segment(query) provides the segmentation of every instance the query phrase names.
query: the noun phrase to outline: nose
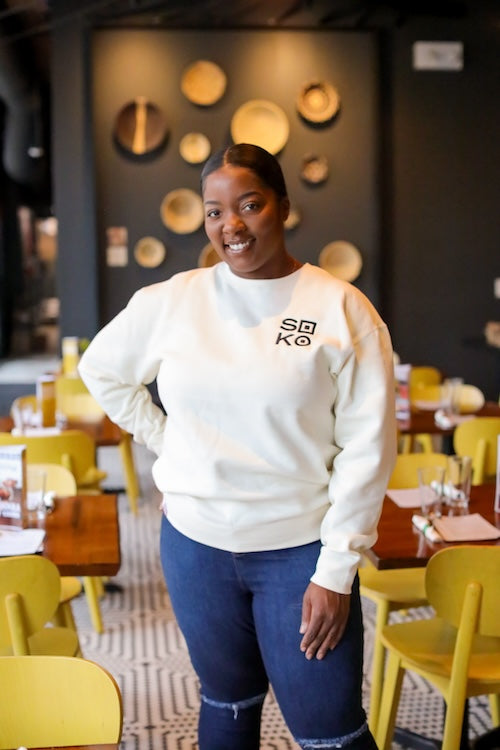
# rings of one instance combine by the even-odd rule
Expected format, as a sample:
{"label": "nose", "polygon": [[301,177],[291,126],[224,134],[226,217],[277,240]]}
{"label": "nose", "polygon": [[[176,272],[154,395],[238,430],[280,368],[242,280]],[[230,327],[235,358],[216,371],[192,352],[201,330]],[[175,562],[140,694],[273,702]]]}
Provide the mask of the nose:
{"label": "nose", "polygon": [[230,212],[226,214],[223,227],[224,231],[229,231],[234,232],[245,228],[245,224],[241,218],[236,212]]}

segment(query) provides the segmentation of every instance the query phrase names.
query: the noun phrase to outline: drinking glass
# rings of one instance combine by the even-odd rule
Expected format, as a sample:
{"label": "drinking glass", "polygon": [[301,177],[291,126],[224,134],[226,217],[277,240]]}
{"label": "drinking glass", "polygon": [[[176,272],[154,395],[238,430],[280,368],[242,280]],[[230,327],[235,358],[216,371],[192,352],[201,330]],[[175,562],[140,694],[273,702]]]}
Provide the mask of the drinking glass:
{"label": "drinking glass", "polygon": [[26,470],[27,485],[26,492],[27,523],[28,527],[43,527],[45,523],[46,511],[44,499],[45,498],[46,476],[46,471],[37,467],[27,465]]}
{"label": "drinking glass", "polygon": [[421,509],[422,515],[427,518],[440,517],[442,512],[443,493],[443,489],[445,473],[445,467],[441,466],[428,466],[417,468],[420,495]]}
{"label": "drinking glass", "polygon": [[443,410],[447,416],[457,416],[460,412],[460,390],[463,383],[463,378],[460,378],[449,378],[444,381],[441,387]]}
{"label": "drinking glass", "polygon": [[447,505],[454,509],[467,511],[469,504],[472,474],[472,459],[468,456],[462,456],[454,455],[448,457],[447,474],[447,478],[445,490]]}

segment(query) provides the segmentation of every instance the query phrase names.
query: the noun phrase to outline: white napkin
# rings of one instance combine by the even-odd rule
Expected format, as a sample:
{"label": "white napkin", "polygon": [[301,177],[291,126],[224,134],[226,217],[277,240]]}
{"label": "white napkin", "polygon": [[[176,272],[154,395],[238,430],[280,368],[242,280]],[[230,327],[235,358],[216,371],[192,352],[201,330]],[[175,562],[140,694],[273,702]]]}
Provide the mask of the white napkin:
{"label": "white napkin", "polygon": [[386,493],[395,504],[402,508],[421,508],[421,500],[419,488],[409,488],[407,489],[388,489]]}
{"label": "white napkin", "polygon": [[478,513],[459,516],[443,516],[440,518],[433,519],[433,524],[443,539],[448,542],[469,541],[481,541],[492,540],[500,538],[500,530]]}
{"label": "white napkin", "polygon": [[434,415],[434,420],[437,426],[443,429],[449,429],[456,426],[462,422],[472,419],[475,415],[474,414],[464,415],[456,415],[446,414],[443,409],[438,409]]}
{"label": "white napkin", "polygon": [[29,427],[22,430],[14,427],[11,431],[11,434],[15,436],[41,436],[56,435],[61,434],[61,429],[58,427]]}

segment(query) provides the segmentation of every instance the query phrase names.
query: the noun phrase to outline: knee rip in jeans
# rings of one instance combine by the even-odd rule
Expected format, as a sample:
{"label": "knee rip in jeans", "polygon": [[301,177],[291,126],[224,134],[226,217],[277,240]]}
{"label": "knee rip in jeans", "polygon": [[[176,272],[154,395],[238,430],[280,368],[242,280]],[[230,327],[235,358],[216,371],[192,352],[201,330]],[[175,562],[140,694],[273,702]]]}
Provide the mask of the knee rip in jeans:
{"label": "knee rip in jeans", "polygon": [[295,738],[295,740],[302,750],[335,750],[339,748],[349,750],[349,746],[364,733],[369,730],[366,721],[360,728],[349,734],[340,737],[329,739],[307,739]]}
{"label": "knee rip in jeans", "polygon": [[239,711],[263,703],[266,696],[266,692],[253,697],[235,702],[222,702],[213,700],[202,694],[201,696],[201,700],[212,707],[227,710],[231,710],[233,713],[233,717],[236,721]]}

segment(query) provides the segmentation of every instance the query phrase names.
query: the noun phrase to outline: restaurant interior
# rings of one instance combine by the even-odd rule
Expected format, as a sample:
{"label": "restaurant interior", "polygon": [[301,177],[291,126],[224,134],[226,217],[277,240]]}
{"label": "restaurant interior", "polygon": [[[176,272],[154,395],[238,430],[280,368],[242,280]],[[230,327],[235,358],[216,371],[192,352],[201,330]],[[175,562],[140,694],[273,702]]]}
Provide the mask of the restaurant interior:
{"label": "restaurant interior", "polygon": [[[0,0],[0,450],[11,442],[28,443],[28,462],[61,462],[73,474],[57,513],[47,514],[47,558],[55,559],[68,597],[57,600],[51,621],[72,633],[66,653],[82,655],[107,669],[117,681],[123,703],[118,721],[121,738],[100,740],[102,748],[196,748],[197,682],[169,604],[156,551],[161,497],[151,479],[152,455],[103,415],[64,358],[63,342],[78,342],[79,354],[100,328],[122,309],[136,289],[217,261],[204,231],[198,177],[209,154],[234,141],[256,142],[274,152],[283,168],[292,209],[285,233],[288,250],[302,262],[318,265],[359,287],[387,322],[396,354],[397,399],[406,398],[407,413],[398,414],[399,455],[448,466],[449,454],[471,455],[470,508],[484,517],[498,536],[477,536],[477,549],[499,549],[500,507],[497,438],[500,431],[499,97],[500,7],[498,0],[232,0]],[[382,515],[379,542],[367,557],[368,571],[361,580],[366,633],[363,697],[371,730],[394,750],[492,750],[498,741],[500,675],[490,693],[467,694],[459,745],[446,734],[443,697],[420,676],[405,677],[395,728],[380,708],[389,703],[382,686],[381,612],[397,624],[431,619],[434,602],[423,589],[425,564],[444,545],[412,526],[413,510],[394,494],[401,524],[413,530],[411,539],[394,543],[393,519]],[[66,451],[48,460],[35,448],[37,424],[30,444],[22,422],[27,397],[31,416],[40,413],[42,379],[56,370],[57,429],[83,430],[94,447],[87,466]],[[67,550],[56,546],[56,532],[63,514],[111,529],[109,539],[91,542],[110,552],[106,561],[66,561]],[[295,746],[271,694],[265,705],[261,750],[294,750]],[[453,378],[461,379],[461,417],[440,416],[441,397],[425,395],[424,387],[449,388]],[[475,417],[491,421],[480,446],[457,428]],[[387,491],[417,491],[418,483],[394,478]],[[102,505],[80,502],[86,494],[103,499]],[[74,742],[57,746],[90,747],[90,741]],[[70,405],[59,423],[63,398]]]}

